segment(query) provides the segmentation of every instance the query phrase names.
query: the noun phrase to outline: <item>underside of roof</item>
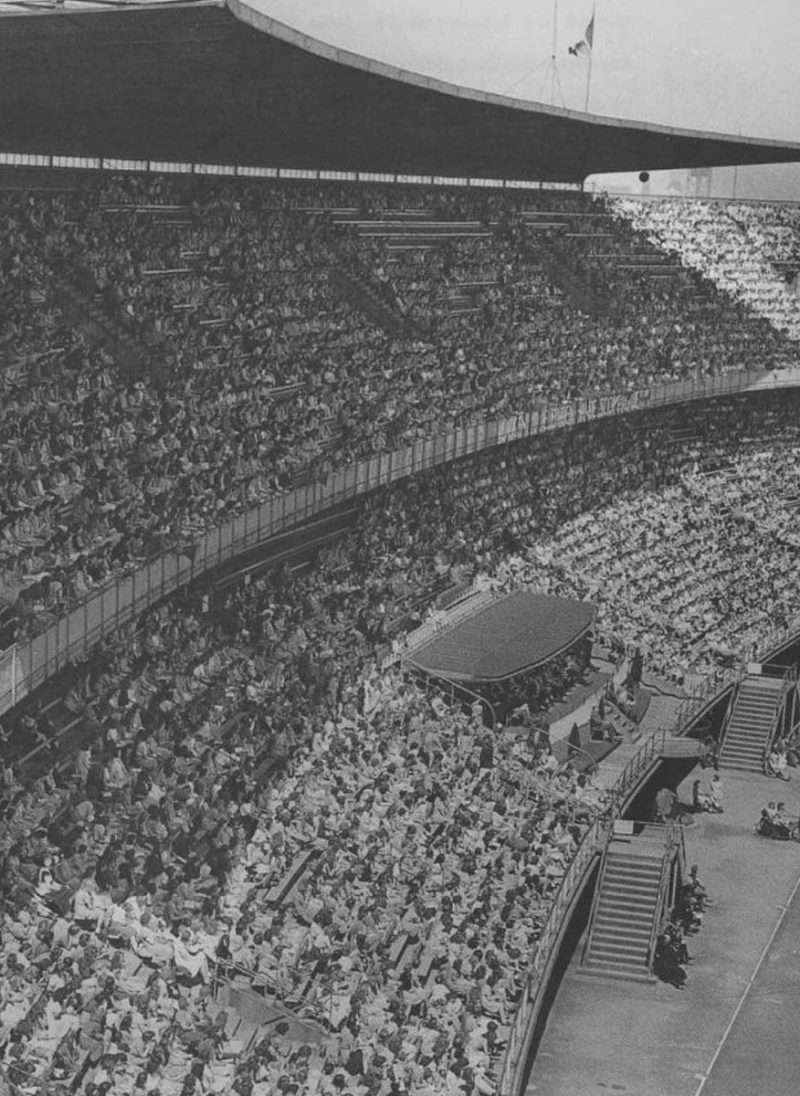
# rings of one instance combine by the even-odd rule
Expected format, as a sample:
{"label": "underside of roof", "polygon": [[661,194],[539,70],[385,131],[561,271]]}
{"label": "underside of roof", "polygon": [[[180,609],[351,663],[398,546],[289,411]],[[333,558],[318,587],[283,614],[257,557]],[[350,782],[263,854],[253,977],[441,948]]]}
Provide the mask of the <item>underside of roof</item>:
{"label": "underside of roof", "polygon": [[208,2],[79,11],[71,9],[0,15],[0,151],[323,170],[575,182],[597,173],[800,161],[800,145],[693,132],[587,115],[446,84],[327,46],[253,10],[239,0]]}

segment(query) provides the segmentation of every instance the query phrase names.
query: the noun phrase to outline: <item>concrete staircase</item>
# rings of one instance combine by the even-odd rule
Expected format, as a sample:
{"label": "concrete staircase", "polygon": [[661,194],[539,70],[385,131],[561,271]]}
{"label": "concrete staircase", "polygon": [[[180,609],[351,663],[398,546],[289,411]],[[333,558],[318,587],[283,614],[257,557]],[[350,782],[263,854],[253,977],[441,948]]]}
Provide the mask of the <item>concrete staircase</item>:
{"label": "concrete staircase", "polygon": [[59,282],[52,287],[53,298],[67,318],[82,329],[84,335],[91,344],[107,348],[113,355],[116,363],[122,374],[131,381],[151,376],[162,380],[164,375],[159,355],[124,328],[118,319],[113,316],[102,295],[87,285],[87,276],[82,277],[83,289],[65,282]]}
{"label": "concrete staircase", "polygon": [[655,920],[662,917],[662,875],[665,863],[664,841],[614,837],[610,843],[604,859],[595,897],[588,938],[583,959],[582,973],[601,976],[652,982],[653,976],[650,967],[650,945]]}
{"label": "concrete staircase", "polygon": [[430,338],[429,334],[406,317],[395,303],[390,302],[385,294],[371,278],[368,274],[352,266],[348,271],[341,267],[333,267],[329,274],[329,284],[347,303],[365,315],[374,323],[381,327],[391,338],[429,342]]}
{"label": "concrete staircase", "polygon": [[788,686],[787,682],[781,678],[749,674],[742,682],[736,695],[723,737],[720,755],[720,765],[725,768],[751,772],[763,772],[764,755],[774,736]]}

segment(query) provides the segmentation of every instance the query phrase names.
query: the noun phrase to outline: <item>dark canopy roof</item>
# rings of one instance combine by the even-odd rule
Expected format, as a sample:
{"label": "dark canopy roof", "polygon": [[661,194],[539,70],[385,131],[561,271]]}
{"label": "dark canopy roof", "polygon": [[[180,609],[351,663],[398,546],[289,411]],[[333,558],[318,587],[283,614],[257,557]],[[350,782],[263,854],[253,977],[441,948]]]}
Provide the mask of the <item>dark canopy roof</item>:
{"label": "dark canopy roof", "polygon": [[479,612],[453,624],[413,651],[412,663],[425,671],[453,681],[495,681],[514,677],[549,661],[571,646],[592,627],[596,609],[589,603],[518,590],[499,598]]}
{"label": "dark canopy roof", "polygon": [[679,130],[593,116],[463,88],[404,71],[320,43],[247,7],[241,0],[228,0],[227,5],[207,2],[119,9],[0,15],[0,151],[92,156],[274,167],[576,182],[593,173],[800,160],[800,146]]}

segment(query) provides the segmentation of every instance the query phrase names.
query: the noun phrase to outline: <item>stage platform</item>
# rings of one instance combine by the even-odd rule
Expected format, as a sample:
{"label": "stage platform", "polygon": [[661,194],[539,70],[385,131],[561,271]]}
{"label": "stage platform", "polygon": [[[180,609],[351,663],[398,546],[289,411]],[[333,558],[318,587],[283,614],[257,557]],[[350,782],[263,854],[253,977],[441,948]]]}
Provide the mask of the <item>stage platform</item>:
{"label": "stage platform", "polygon": [[472,615],[462,610],[450,625],[445,617],[434,636],[410,651],[408,661],[423,671],[457,682],[485,682],[505,680],[545,664],[570,647],[590,630],[595,618],[595,607],[589,603],[516,590],[510,594],[483,601]]}

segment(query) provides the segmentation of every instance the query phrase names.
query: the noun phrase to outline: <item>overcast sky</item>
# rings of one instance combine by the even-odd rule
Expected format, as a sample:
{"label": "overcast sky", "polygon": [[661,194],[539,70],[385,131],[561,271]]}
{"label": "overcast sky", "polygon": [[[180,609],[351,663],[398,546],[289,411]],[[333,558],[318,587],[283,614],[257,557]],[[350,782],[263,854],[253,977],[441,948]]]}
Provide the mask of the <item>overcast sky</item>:
{"label": "overcast sky", "polygon": [[[714,131],[800,141],[800,0],[597,0],[590,110],[596,113]],[[554,0],[250,0],[263,11],[320,39],[415,71],[473,87],[546,102],[551,102]],[[555,85],[555,104],[583,110],[588,62],[568,56],[567,47],[582,38],[592,11],[592,0],[558,0],[556,68],[564,99]]]}

